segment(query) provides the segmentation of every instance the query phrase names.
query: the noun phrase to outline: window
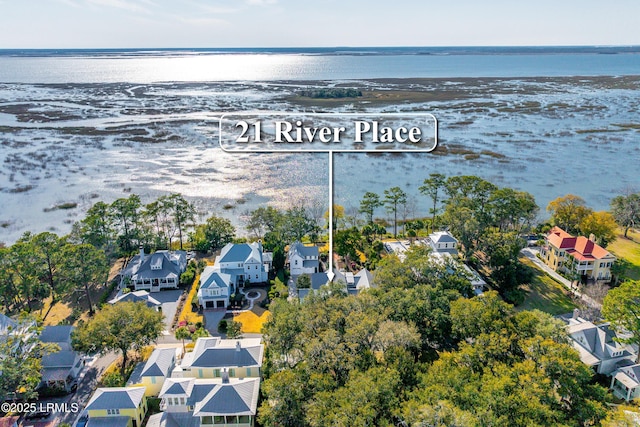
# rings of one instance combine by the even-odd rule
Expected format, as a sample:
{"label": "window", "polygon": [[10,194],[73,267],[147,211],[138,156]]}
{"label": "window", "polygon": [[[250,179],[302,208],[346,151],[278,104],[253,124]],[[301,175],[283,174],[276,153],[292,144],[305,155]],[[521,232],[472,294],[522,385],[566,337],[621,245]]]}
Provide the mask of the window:
{"label": "window", "polygon": [[151,382],[152,384],[156,384],[156,377],[154,376],[151,377]]}
{"label": "window", "polygon": [[214,372],[214,377],[220,377],[220,369],[215,369]]}
{"label": "window", "polygon": [[254,278],[259,279],[259,275],[255,275],[257,276]]}
{"label": "window", "polygon": [[298,261],[297,258],[295,261],[295,265],[298,265]]}
{"label": "window", "polygon": [[203,377],[203,371],[202,369],[198,369],[198,377],[201,378]]}
{"label": "window", "polygon": [[225,424],[225,420],[224,416],[214,416],[213,421],[214,424]]}
{"label": "window", "polygon": [[250,416],[248,415],[240,415],[238,418],[238,422],[244,424],[249,424],[250,422]]}
{"label": "window", "polygon": [[205,417],[201,417],[201,424],[206,425],[211,425],[213,424],[213,420],[211,416],[203,416]]}
{"label": "window", "polygon": [[235,369],[231,368],[230,370],[229,368],[229,375],[230,377],[234,377],[236,376],[235,373]]}
{"label": "window", "polygon": [[107,409],[107,415],[119,415],[120,413],[119,409]]}
{"label": "window", "polygon": [[226,423],[229,424],[236,424],[237,422],[237,417],[235,416],[226,416]]}
{"label": "window", "polygon": [[183,405],[185,404],[185,399],[184,397],[180,397],[180,404]]}
{"label": "window", "polygon": [[247,377],[251,377],[251,368],[246,368],[246,375]]}

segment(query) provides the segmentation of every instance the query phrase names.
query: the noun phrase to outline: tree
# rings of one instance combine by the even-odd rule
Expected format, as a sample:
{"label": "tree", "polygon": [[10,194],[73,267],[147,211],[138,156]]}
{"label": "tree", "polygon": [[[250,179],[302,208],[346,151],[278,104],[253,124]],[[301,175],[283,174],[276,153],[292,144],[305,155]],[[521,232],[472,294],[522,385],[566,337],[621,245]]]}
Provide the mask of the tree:
{"label": "tree", "polygon": [[40,280],[50,288],[53,302],[55,302],[69,291],[69,285],[63,280],[64,276],[62,269],[63,262],[62,258],[62,248],[65,243],[64,239],[59,238],[56,234],[48,232],[44,232],[30,237],[30,243],[37,258],[41,260]]}
{"label": "tree", "polygon": [[62,257],[64,261],[64,280],[76,291],[83,289],[87,300],[90,317],[95,312],[91,298],[90,287],[96,286],[105,282],[109,271],[109,267],[104,252],[89,244],[67,244],[62,249]]}
{"label": "tree", "polygon": [[394,217],[394,237],[397,237],[397,217],[398,209],[399,205],[403,205],[407,201],[407,197],[406,193],[401,190],[400,187],[393,187],[389,189],[384,191],[385,198],[384,199],[384,203],[388,211],[393,213]]}
{"label": "tree", "polygon": [[72,240],[77,243],[87,243],[106,250],[110,247],[113,240],[114,228],[114,219],[111,213],[111,207],[105,203],[100,201],[95,203],[87,212],[84,219],[79,222],[75,223],[72,232]]}
{"label": "tree", "polygon": [[231,339],[242,338],[242,324],[233,320],[231,320],[227,322],[227,330],[226,335],[228,339]]}
{"label": "tree", "polygon": [[197,225],[195,231],[190,235],[190,239],[195,249],[199,251],[206,252],[212,250],[214,251],[231,242],[235,236],[235,228],[228,219],[215,216],[208,218],[205,224]]}
{"label": "tree", "polygon": [[596,211],[598,212],[593,212],[583,218],[579,225],[580,230],[584,236],[590,236],[592,233],[596,238],[596,242],[601,246],[605,247],[616,239],[617,232],[617,225],[613,215],[605,211]]}
{"label": "tree", "polygon": [[375,210],[383,205],[378,194],[371,192],[366,192],[361,200],[360,205],[359,212],[365,214],[367,220],[367,224],[373,224],[373,218]]}
{"label": "tree", "polygon": [[[603,300],[602,315],[606,320],[610,321],[617,330],[630,333],[630,336],[625,335],[617,337],[620,342],[632,344],[640,344],[640,313],[637,308],[640,307],[640,281],[628,281],[623,283],[618,287],[610,290]],[[636,363],[640,363],[640,351],[636,359]]]}
{"label": "tree", "polygon": [[311,286],[311,282],[310,278],[308,274],[302,274],[297,278],[296,283],[296,287],[299,289],[309,289]]}
{"label": "tree", "polygon": [[182,327],[177,328],[174,333],[176,339],[180,340],[182,341],[183,349],[183,354],[186,354],[185,342],[185,339],[190,339],[191,337],[191,333],[189,329],[185,326],[180,326]]}
{"label": "tree", "polygon": [[618,224],[624,228],[624,236],[626,239],[629,229],[634,227],[640,223],[640,193],[632,193],[625,196],[621,195],[612,199],[611,204],[611,212]]}
{"label": "tree", "polygon": [[177,229],[180,246],[181,251],[183,248],[183,232],[189,225],[195,221],[196,211],[195,206],[184,198],[181,194],[174,193],[167,197],[167,203],[169,207],[174,225]]}
{"label": "tree", "polygon": [[579,227],[582,220],[593,211],[587,207],[585,201],[580,197],[572,194],[568,194],[557,198],[551,201],[545,209],[550,212],[552,216],[552,222],[569,233],[577,234],[579,231]]}
{"label": "tree", "polygon": [[123,357],[120,373],[123,377],[127,366],[129,350],[137,350],[156,341],[161,334],[164,326],[162,313],[148,307],[142,302],[122,302],[117,304],[104,306],[92,319],[77,328],[72,335],[72,342],[75,349],[86,353],[99,352],[103,354],[112,351],[119,351]]}
{"label": "tree", "polygon": [[41,357],[61,349],[56,344],[44,344],[38,339],[39,329],[33,319],[23,315],[15,324],[7,327],[0,336],[0,402],[18,397],[24,399],[36,398],[38,394],[36,389],[41,380]]}
{"label": "tree", "polygon": [[438,213],[438,202],[440,199],[441,192],[445,186],[446,179],[445,175],[437,173],[430,174],[428,179],[425,179],[423,185],[419,187],[419,191],[423,194],[428,196],[432,199],[433,205],[432,209],[430,210],[432,214],[431,231],[434,232],[435,230],[435,223],[436,217]]}
{"label": "tree", "polygon": [[140,228],[140,220],[141,202],[138,195],[133,194],[127,198],[120,198],[115,200],[109,207],[110,214],[114,221],[114,223],[118,230],[118,245],[123,253],[127,255],[131,254],[139,246],[142,235]]}
{"label": "tree", "polygon": [[276,229],[283,221],[283,216],[281,212],[272,206],[268,206],[264,207],[261,207],[251,212],[248,219],[246,221],[246,229],[254,234],[257,239],[263,239],[266,232],[274,232]]}
{"label": "tree", "polygon": [[364,248],[362,236],[356,228],[352,228],[341,231],[337,231],[334,237],[334,246],[337,253],[345,258],[345,262],[349,263],[353,260],[358,260],[358,251],[363,251]]}
{"label": "tree", "polygon": [[[340,222],[344,219],[345,215],[345,210],[343,205],[333,204],[333,229],[338,230]],[[327,224],[329,224],[329,210],[327,210],[324,215],[324,218]]]}

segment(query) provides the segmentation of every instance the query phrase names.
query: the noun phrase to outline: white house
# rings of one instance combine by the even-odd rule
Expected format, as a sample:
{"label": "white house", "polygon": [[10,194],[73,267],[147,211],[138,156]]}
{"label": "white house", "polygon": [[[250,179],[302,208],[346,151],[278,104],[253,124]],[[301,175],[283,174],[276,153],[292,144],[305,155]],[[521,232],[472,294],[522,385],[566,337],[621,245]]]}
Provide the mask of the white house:
{"label": "white house", "polygon": [[206,266],[200,277],[199,289],[197,295],[199,305],[204,308],[225,308],[230,304],[229,297],[234,291],[234,282],[230,274],[223,273],[210,266]]}
{"label": "white house", "polygon": [[640,364],[634,364],[622,367],[621,367],[612,374],[611,389],[615,395],[627,401],[640,397]]}
{"label": "white house", "polygon": [[272,258],[270,253],[264,253],[261,242],[239,244],[228,243],[221,251],[221,254],[216,259],[213,267],[215,271],[229,275],[231,279],[231,283],[238,287],[244,286],[245,282],[254,283],[263,283],[268,281],[268,273],[271,268],[271,262]]}
{"label": "white house", "polygon": [[219,378],[225,376],[233,378],[243,378],[252,377],[257,378],[261,376],[262,361],[264,352],[264,346],[259,338],[231,339],[221,339],[217,337],[204,337],[197,340],[193,351],[185,354],[180,365],[173,370],[172,377]]}
{"label": "white house", "polygon": [[179,251],[171,252],[163,250],[149,255],[145,254],[143,248],[140,248],[140,253],[132,258],[125,268],[121,273],[121,287],[125,285],[133,287],[135,291],[142,290],[146,290],[152,292],[157,292],[163,289],[177,289],[179,284],[180,275],[186,270],[187,261],[185,251]]}
{"label": "white house", "polygon": [[302,274],[313,274],[319,272],[319,250],[317,246],[306,246],[299,242],[295,242],[290,247],[288,254],[290,272],[292,276],[298,276]]}
{"label": "white house", "polygon": [[438,232],[435,232],[429,235],[428,242],[434,252],[441,253],[447,253],[456,256],[458,253],[457,249],[458,245],[457,239],[451,235],[448,231],[442,231]]}

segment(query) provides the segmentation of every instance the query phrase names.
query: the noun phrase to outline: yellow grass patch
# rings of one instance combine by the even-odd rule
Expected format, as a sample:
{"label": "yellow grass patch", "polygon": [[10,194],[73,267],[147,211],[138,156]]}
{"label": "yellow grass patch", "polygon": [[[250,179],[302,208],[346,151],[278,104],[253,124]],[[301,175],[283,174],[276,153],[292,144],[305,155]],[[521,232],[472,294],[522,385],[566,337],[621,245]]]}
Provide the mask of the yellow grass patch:
{"label": "yellow grass patch", "polygon": [[191,302],[196,294],[197,294],[200,275],[197,275],[194,280],[193,284],[182,309],[179,319],[179,321],[186,321],[187,323],[191,323],[204,322],[203,316],[193,311]]}
{"label": "yellow grass patch", "polygon": [[58,302],[51,307],[52,298],[48,296],[43,302],[43,307],[41,311],[41,315],[47,314],[43,322],[43,326],[55,326],[61,323],[65,319],[69,317],[72,313],[72,308],[67,304],[62,302]]}
{"label": "yellow grass patch", "polygon": [[265,311],[261,316],[257,316],[256,314],[251,311],[246,311],[236,315],[235,314],[233,320],[242,324],[241,332],[246,333],[261,333],[262,326],[268,319],[269,311]]}

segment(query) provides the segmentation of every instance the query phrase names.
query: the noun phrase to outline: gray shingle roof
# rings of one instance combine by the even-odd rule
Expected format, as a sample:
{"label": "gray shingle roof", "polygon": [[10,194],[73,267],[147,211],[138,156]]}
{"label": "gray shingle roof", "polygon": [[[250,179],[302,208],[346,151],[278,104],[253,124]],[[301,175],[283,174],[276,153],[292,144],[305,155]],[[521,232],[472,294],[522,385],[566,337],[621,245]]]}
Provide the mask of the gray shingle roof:
{"label": "gray shingle roof", "polygon": [[296,242],[291,245],[289,252],[289,257],[294,256],[292,255],[297,254],[304,259],[308,256],[318,258],[319,254],[319,248],[316,246],[305,246],[300,242]]}
{"label": "gray shingle roof", "polygon": [[66,351],[60,351],[53,353],[47,355],[42,357],[42,367],[44,368],[73,367],[77,356],[77,352],[68,350]]}
{"label": "gray shingle roof", "polygon": [[146,388],[144,387],[115,387],[111,388],[98,388],[94,393],[91,399],[87,405],[85,410],[125,409],[132,408],[136,408],[141,404]]}
{"label": "gray shingle roof", "polygon": [[262,263],[262,253],[260,245],[258,243],[246,244],[248,243],[237,244],[229,243],[221,250],[221,254],[217,262],[225,263],[229,262],[242,263],[252,259],[261,263]]}
{"label": "gray shingle roof", "polygon": [[182,413],[178,412],[164,412],[155,414],[149,417],[146,427],[200,427],[200,419],[196,417],[193,417],[191,413],[187,412]]}
{"label": "gray shingle roof", "polygon": [[195,381],[195,378],[167,378],[159,394],[160,397],[164,396],[184,395],[191,396]]}
{"label": "gray shingle roof", "polygon": [[220,340],[219,338],[210,338],[198,338],[193,352],[188,354],[183,360],[182,367],[208,368],[243,367],[258,367],[262,366],[263,347],[259,339]]}
{"label": "gray shingle roof", "polygon": [[69,342],[71,339],[71,334],[75,327],[73,326],[59,325],[61,326],[46,326],[42,331],[40,335],[40,341],[47,343],[60,343]]}
{"label": "gray shingle roof", "polygon": [[161,303],[150,295],[147,291],[143,290],[139,290],[122,294],[109,301],[110,304],[114,304],[120,302],[138,302],[143,301],[149,307],[155,308],[161,305]]}
{"label": "gray shingle roof", "polygon": [[457,243],[457,239],[454,238],[450,233],[446,232],[436,232],[431,234],[430,233],[429,238],[435,243],[451,243],[449,242]]}
{"label": "gray shingle roof", "polygon": [[329,279],[327,273],[323,272],[319,273],[314,273],[310,275],[311,284],[311,288],[315,290],[319,290],[321,286],[322,286],[328,283]]}
{"label": "gray shingle roof", "polygon": [[[122,272],[123,277],[130,277],[135,280],[144,278],[155,279],[174,277],[179,277],[186,267],[186,252],[182,251],[177,251],[170,253],[167,251],[158,251],[149,255],[145,255],[141,262],[141,255],[134,256]],[[161,266],[161,269],[152,269],[152,266]]]}

